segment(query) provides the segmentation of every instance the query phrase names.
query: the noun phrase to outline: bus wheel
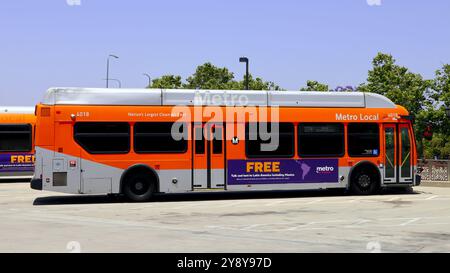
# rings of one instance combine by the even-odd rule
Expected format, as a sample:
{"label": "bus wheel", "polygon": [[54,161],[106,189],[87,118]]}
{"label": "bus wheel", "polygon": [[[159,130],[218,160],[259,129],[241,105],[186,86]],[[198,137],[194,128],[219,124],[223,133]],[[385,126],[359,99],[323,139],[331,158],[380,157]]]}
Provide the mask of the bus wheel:
{"label": "bus wheel", "polygon": [[367,195],[376,194],[380,188],[380,180],[379,175],[377,171],[374,167],[370,166],[364,167],[361,166],[354,170],[351,179],[351,192],[358,195]]}
{"label": "bus wheel", "polygon": [[136,172],[127,175],[124,181],[123,192],[128,199],[135,202],[142,202],[150,200],[153,195],[155,191],[155,184],[152,178],[152,176],[145,172]]}

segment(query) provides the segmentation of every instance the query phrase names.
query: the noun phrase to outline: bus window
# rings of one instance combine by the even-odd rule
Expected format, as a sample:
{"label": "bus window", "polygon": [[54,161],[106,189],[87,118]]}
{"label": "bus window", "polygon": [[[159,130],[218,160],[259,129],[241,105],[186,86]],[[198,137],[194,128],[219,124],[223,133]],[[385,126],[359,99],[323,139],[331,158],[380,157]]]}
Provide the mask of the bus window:
{"label": "bus window", "polygon": [[130,127],[128,123],[120,122],[82,122],[80,123],[76,123],[74,127],[74,138],[77,143],[90,154],[127,154],[130,150]]}
{"label": "bus window", "polygon": [[[267,126],[265,131],[270,135],[272,127],[270,123],[246,123],[246,154],[248,158],[292,158],[294,155],[294,125],[290,123],[278,123],[279,132],[278,137],[279,135],[278,141],[274,141],[273,139],[266,139],[261,137],[264,132],[260,129],[261,125]],[[273,145],[275,145],[271,147],[267,144]],[[255,130],[251,129],[255,127]],[[262,144],[266,144],[264,147]]]}
{"label": "bus window", "polygon": [[[175,124],[172,122],[142,122],[134,124],[134,148],[135,152],[140,154],[151,153],[185,153],[187,150],[187,129],[186,124],[181,123]],[[181,140],[177,140],[177,138],[172,135],[172,127],[180,129]]]}
{"label": "bus window", "polygon": [[205,144],[204,140],[203,127],[199,127],[201,128],[195,128],[195,153],[198,154],[205,154]]}
{"label": "bus window", "polygon": [[348,148],[348,152],[351,157],[377,157],[380,153],[379,125],[372,123],[354,123],[348,125],[348,142],[347,144]]}
{"label": "bus window", "polygon": [[28,124],[24,125],[0,125],[0,152],[30,152],[32,149],[32,126]]}
{"label": "bus window", "polygon": [[223,150],[222,133],[222,128],[220,128],[214,127],[213,130],[214,139],[213,140],[213,154],[222,154]]}
{"label": "bus window", "polygon": [[337,123],[306,123],[299,125],[298,136],[298,150],[299,156],[306,157],[340,157],[344,155],[344,125]]}

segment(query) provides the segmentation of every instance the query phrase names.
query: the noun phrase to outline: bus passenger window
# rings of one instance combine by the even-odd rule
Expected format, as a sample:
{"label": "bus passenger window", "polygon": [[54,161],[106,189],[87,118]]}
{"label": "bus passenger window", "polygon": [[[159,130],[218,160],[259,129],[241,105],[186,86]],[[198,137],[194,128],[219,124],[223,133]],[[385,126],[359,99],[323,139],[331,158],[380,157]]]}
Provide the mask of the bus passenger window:
{"label": "bus passenger window", "polygon": [[354,123],[348,125],[348,152],[351,157],[376,157],[380,155],[380,150],[379,125],[372,123]]}
{"label": "bus passenger window", "polygon": [[128,123],[122,122],[81,122],[74,125],[74,137],[76,142],[86,151],[91,154],[127,154],[130,150],[130,127]]}
{"label": "bus passenger window", "polygon": [[[144,154],[149,153],[185,153],[187,150],[187,137],[188,129],[186,123],[160,122],[141,122],[134,125],[134,149],[136,153]],[[176,135],[172,135],[172,131],[173,127],[176,131]]]}
{"label": "bus passenger window", "polygon": [[203,132],[203,128],[196,128],[195,131],[195,153],[198,154],[205,154],[205,144]]}
{"label": "bus passenger window", "polygon": [[298,152],[300,157],[340,157],[344,155],[344,125],[337,123],[307,123],[299,125],[298,136]]}
{"label": "bus passenger window", "polygon": [[[278,129],[277,138],[273,138],[272,129],[275,130],[275,126],[270,123],[246,123],[246,154],[248,158],[292,158],[294,155],[294,125],[290,123],[277,123]],[[262,130],[261,126],[265,126],[267,129]],[[267,133],[266,137],[263,133]]]}
{"label": "bus passenger window", "polygon": [[213,154],[222,154],[223,150],[222,145],[223,144],[222,137],[222,128],[214,128],[213,132],[214,136],[213,143]]}
{"label": "bus passenger window", "polygon": [[0,152],[30,152],[32,149],[32,126],[28,124],[24,125],[0,125]]}
{"label": "bus passenger window", "polygon": [[411,160],[411,143],[408,128],[401,128],[401,177],[411,177],[412,175]]}

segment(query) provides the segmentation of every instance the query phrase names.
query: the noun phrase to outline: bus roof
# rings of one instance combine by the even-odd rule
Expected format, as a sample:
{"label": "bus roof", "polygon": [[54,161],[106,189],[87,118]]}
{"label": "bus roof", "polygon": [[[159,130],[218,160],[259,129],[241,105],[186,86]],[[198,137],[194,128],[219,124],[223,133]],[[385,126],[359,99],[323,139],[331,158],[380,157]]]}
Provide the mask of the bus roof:
{"label": "bus roof", "polygon": [[0,114],[34,114],[35,112],[35,108],[33,107],[19,107],[13,106],[15,107],[10,107],[0,106]]}
{"label": "bus roof", "polygon": [[47,105],[126,105],[141,106],[145,105],[160,106],[188,105],[221,106],[250,106],[311,107],[350,108],[396,108],[397,106],[389,99],[381,95],[373,93],[351,92],[314,92],[310,91],[306,92],[296,91],[248,91],[226,90],[195,90],[177,89],[173,90],[165,89],[111,89],[89,88],[52,88],[47,91],[42,104]]}

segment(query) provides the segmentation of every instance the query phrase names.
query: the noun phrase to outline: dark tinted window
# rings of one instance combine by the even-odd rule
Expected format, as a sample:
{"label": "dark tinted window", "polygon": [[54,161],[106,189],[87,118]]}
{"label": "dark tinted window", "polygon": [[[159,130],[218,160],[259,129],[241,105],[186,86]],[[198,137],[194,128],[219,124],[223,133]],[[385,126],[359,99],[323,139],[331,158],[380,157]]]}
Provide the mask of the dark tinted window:
{"label": "dark tinted window", "polygon": [[401,177],[406,178],[411,177],[412,175],[411,160],[411,143],[408,128],[401,128]]}
{"label": "dark tinted window", "polygon": [[92,154],[122,154],[130,152],[130,127],[128,123],[116,122],[84,122],[82,123],[76,123],[74,127],[74,137],[76,142],[88,152]]}
{"label": "dark tinted window", "polygon": [[[187,129],[186,124],[181,123],[159,122],[153,123],[136,123],[134,126],[134,148],[136,153],[183,153],[187,151]],[[178,136],[172,136],[172,126],[177,129]]]}
{"label": "dark tinted window", "polygon": [[[294,125],[290,123],[248,123],[246,126],[246,155],[250,158],[289,158],[294,156]],[[278,141],[274,138],[269,137],[275,132],[278,137]],[[276,133],[276,127],[278,127],[278,133]],[[268,129],[262,129],[266,127]]]}
{"label": "dark tinted window", "polygon": [[205,154],[205,144],[203,132],[203,128],[196,128],[195,131],[195,153],[198,154]]}
{"label": "dark tinted window", "polygon": [[213,130],[214,135],[213,144],[213,154],[222,154],[223,146],[222,128],[218,128],[216,126]]}
{"label": "dark tinted window", "polygon": [[300,124],[298,132],[298,152],[300,156],[307,157],[339,157],[344,155],[344,128],[343,124],[333,123],[307,123],[305,124]]}
{"label": "dark tinted window", "polygon": [[32,126],[28,124],[24,125],[0,125],[0,152],[30,152],[32,149]]}
{"label": "dark tinted window", "polygon": [[355,123],[348,125],[348,152],[350,156],[355,157],[367,157],[373,156],[375,157],[379,155],[380,148],[379,139],[379,128],[378,124],[364,123]]}
{"label": "dark tinted window", "polygon": [[394,128],[385,128],[385,159],[386,164],[385,169],[385,174],[386,178],[394,178],[395,176],[395,132]]}

